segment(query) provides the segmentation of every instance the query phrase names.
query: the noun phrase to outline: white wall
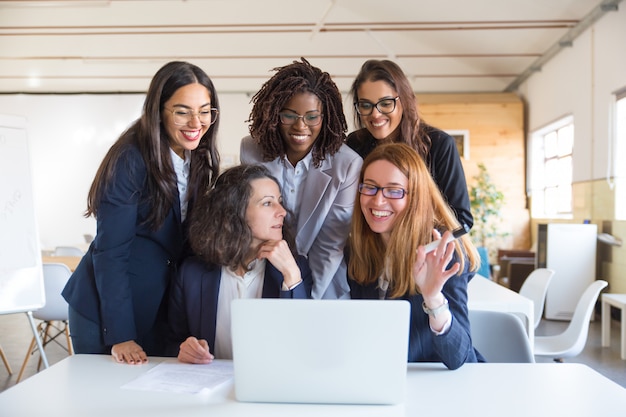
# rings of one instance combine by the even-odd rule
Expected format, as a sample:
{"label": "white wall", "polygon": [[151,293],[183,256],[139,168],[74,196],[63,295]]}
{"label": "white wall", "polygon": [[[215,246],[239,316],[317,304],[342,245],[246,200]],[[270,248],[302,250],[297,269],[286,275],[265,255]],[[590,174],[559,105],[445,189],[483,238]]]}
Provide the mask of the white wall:
{"label": "white wall", "polygon": [[528,131],[532,132],[561,117],[570,114],[574,116],[575,133],[573,182],[601,179],[605,177],[610,160],[609,151],[612,139],[610,132],[611,114],[615,98],[613,93],[626,86],[626,5],[621,5],[619,11],[608,13],[576,39],[572,47],[563,50],[543,67],[541,71],[530,77],[520,90],[528,103]]}
{"label": "white wall", "polygon": [[[93,218],[85,219],[82,214],[86,208],[87,194],[96,171],[104,155],[114,141],[141,113],[144,95],[0,95],[0,114],[26,116],[33,175],[33,192],[42,250],[62,245],[81,245],[85,243],[83,234],[95,234],[96,225]],[[249,97],[245,94],[225,94],[219,96],[221,121],[218,136],[219,147],[225,166],[238,163],[239,144],[241,138],[247,134],[247,121],[250,110]]]}
{"label": "white wall", "polygon": [[[27,120],[27,133],[30,145],[31,161],[33,168],[33,191],[42,250],[47,250],[66,245],[85,246],[84,234],[96,235],[95,219],[83,217],[90,185],[103,157],[111,145],[128,126],[140,115],[144,98],[142,94],[97,95],[91,94],[65,95],[21,95],[0,95],[0,114],[25,116]],[[223,168],[239,163],[239,146],[241,138],[248,134],[248,120],[251,108],[250,98],[253,94],[233,93],[219,94],[220,106],[220,125],[218,135],[218,142]],[[344,104],[350,132],[353,125],[353,114],[350,97],[345,96]]]}

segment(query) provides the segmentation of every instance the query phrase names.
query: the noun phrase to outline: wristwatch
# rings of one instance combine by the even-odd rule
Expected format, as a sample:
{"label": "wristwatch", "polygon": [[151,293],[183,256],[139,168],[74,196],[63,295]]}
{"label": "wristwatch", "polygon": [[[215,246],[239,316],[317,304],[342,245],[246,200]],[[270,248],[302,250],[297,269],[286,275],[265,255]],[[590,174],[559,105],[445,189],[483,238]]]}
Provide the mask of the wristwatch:
{"label": "wristwatch", "polygon": [[433,309],[428,308],[425,302],[422,303],[422,307],[424,312],[430,316],[434,317],[435,318],[443,312],[449,310],[449,306],[447,298],[444,297],[443,304]]}

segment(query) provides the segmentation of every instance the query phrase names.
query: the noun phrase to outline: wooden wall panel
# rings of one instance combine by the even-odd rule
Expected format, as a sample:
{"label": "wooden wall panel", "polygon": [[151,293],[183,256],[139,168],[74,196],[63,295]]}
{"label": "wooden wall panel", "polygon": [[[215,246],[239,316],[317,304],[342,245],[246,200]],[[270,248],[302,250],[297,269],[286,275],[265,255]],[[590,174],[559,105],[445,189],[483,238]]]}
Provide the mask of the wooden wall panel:
{"label": "wooden wall panel", "polygon": [[502,241],[502,248],[513,249],[529,249],[531,245],[529,213],[526,196],[526,165],[524,115],[524,102],[514,94],[504,93],[500,94],[434,94],[417,95],[418,107],[422,118],[428,123],[445,130],[469,130],[470,159],[462,160],[469,187],[473,182],[473,176],[478,173],[477,163],[484,163],[496,185],[505,195],[505,205],[502,226],[503,231],[510,233],[510,237]]}

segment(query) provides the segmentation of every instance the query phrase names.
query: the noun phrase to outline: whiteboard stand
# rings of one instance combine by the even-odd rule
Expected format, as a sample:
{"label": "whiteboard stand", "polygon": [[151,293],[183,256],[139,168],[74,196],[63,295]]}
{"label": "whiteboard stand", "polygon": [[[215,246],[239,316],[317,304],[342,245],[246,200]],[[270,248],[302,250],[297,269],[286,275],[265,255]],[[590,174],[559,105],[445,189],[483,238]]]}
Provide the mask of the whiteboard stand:
{"label": "whiteboard stand", "polygon": [[27,311],[26,314],[28,318],[37,346],[40,352],[40,355],[46,370],[49,366],[47,358],[40,338],[35,325],[33,316],[32,311]]}

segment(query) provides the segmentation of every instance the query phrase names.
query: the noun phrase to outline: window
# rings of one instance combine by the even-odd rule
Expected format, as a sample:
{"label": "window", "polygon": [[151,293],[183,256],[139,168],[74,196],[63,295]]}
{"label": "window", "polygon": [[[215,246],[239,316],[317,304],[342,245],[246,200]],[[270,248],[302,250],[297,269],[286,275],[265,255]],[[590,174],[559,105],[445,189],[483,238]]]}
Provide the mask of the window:
{"label": "window", "polygon": [[530,183],[531,187],[532,203],[531,213],[533,218],[572,218],[572,155],[574,140],[574,133],[573,116],[568,116],[545,127],[533,133],[531,137]]}

